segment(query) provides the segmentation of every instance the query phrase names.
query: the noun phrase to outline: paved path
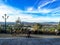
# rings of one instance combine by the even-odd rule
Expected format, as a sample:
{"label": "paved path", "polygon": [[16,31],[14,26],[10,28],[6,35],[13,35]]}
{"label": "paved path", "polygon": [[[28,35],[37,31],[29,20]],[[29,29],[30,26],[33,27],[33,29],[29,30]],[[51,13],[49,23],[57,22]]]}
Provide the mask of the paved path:
{"label": "paved path", "polygon": [[19,37],[21,38],[0,38],[0,45],[60,45],[60,38],[25,38]]}
{"label": "paved path", "polygon": [[60,38],[60,35],[30,35],[33,37],[44,38]]}
{"label": "paved path", "polygon": [[[30,36],[33,38],[60,38],[60,35],[37,35],[31,34]],[[13,35],[9,34],[0,34],[0,38],[12,37],[27,37],[27,34],[11,34]]]}
{"label": "paved path", "polygon": [[30,38],[25,37],[28,35],[24,34],[23,35],[21,34],[16,35],[6,34],[0,34],[0,45],[60,45],[60,36],[58,35],[59,36],[53,35],[34,35],[32,34]]}

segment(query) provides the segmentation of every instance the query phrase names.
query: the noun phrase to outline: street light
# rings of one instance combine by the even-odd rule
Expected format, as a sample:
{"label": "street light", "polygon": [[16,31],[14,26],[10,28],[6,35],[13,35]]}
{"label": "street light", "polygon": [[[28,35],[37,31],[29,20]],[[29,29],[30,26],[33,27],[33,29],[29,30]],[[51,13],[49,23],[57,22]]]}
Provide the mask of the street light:
{"label": "street light", "polygon": [[6,20],[7,20],[9,16],[8,17],[5,13],[4,16],[1,17],[5,19],[5,34],[6,32]]}

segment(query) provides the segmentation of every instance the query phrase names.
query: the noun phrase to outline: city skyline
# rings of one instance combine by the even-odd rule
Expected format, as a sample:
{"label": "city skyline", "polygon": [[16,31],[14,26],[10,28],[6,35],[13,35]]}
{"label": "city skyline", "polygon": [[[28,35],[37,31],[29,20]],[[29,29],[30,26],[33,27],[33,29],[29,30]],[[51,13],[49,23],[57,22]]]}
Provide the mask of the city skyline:
{"label": "city skyline", "polygon": [[28,22],[59,22],[60,20],[60,0],[0,0],[0,22],[3,22],[5,20],[1,17],[5,14],[6,14],[10,17],[7,19],[7,22],[15,22],[18,18],[19,16],[21,20],[21,21]]}

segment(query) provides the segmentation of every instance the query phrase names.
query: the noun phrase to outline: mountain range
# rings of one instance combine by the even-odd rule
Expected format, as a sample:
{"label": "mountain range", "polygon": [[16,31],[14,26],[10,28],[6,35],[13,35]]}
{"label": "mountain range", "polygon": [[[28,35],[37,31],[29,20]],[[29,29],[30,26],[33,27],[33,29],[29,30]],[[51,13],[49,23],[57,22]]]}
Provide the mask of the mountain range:
{"label": "mountain range", "polygon": [[[52,25],[57,25],[59,23],[57,22],[40,22],[40,24],[45,25],[45,24]],[[21,23],[26,25],[35,24],[37,22],[21,22]],[[15,24],[15,22],[6,22],[6,25],[7,24]],[[0,22],[0,24],[4,25],[5,24],[5,22]]]}

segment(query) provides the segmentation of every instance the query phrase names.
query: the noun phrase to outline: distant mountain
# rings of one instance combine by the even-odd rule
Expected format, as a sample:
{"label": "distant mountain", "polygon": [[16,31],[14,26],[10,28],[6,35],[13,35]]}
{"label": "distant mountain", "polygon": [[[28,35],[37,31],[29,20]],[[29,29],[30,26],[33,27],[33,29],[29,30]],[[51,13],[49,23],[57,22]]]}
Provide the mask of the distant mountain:
{"label": "distant mountain", "polygon": [[[39,24],[46,25],[44,24],[53,25],[57,25],[59,23],[57,22],[42,22]],[[22,24],[27,25],[32,25],[36,23],[34,22],[21,22]],[[15,22],[6,22],[6,24],[15,24]],[[3,24],[4,26],[5,22],[0,22],[0,24]]]}
{"label": "distant mountain", "polygon": [[42,24],[45,25],[43,24],[53,25],[57,25],[59,23],[57,22],[44,22],[40,23]]}
{"label": "distant mountain", "polygon": [[[6,25],[7,24],[15,24],[15,22],[6,22]],[[0,24],[4,25],[5,24],[5,22],[0,22]]]}

